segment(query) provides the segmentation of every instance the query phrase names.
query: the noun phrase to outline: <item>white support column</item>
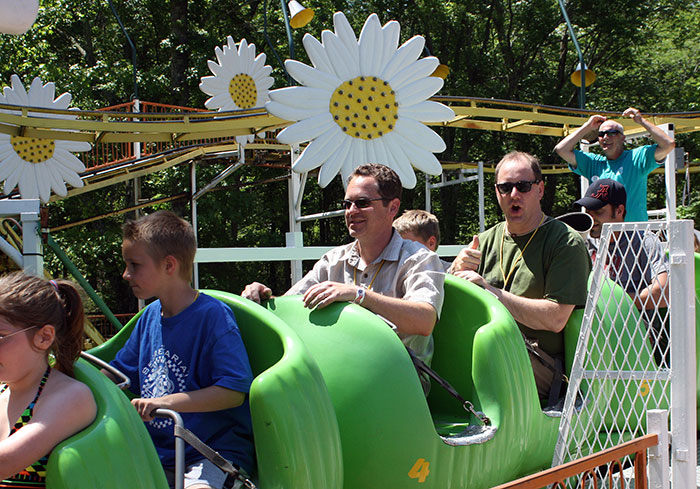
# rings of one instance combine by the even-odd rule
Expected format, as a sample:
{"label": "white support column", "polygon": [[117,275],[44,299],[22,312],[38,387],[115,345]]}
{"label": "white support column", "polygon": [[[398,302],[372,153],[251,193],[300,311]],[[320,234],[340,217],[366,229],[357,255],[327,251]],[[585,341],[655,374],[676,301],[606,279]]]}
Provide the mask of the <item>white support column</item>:
{"label": "white support column", "polygon": [[21,212],[20,217],[22,228],[23,252],[23,263],[25,272],[32,275],[43,276],[43,253],[42,249],[39,208],[34,212]]}
{"label": "white support column", "polygon": [[[676,179],[675,156],[675,151],[671,151],[666,157],[664,161],[664,169],[665,175],[667,220],[676,220]],[[674,124],[664,124],[659,127],[663,130],[673,139],[675,139],[674,132]]]}
{"label": "white support column", "polygon": [[425,209],[427,212],[431,212],[431,194],[430,179],[430,175],[426,174],[425,175]]}
{"label": "white support column", "polygon": [[[196,199],[191,198],[191,220],[195,238],[198,245],[198,223],[197,208],[198,204]],[[191,197],[195,196],[197,189],[196,166],[196,160],[192,160],[190,168],[191,190]],[[198,264],[195,260],[193,267],[193,286],[195,289],[199,289],[199,281]]]}
{"label": "white support column", "polygon": [[694,287],[693,222],[688,220],[677,220],[669,222],[669,257],[670,267],[669,280],[670,292],[669,311],[671,311],[671,403],[670,407],[672,450],[672,487],[679,489],[695,488],[697,456],[696,449],[696,391],[691,387],[696,385],[695,318],[695,291]]}
{"label": "white support column", "polygon": [[658,444],[648,449],[648,489],[669,489],[669,457],[668,446],[669,442],[668,425],[668,411],[656,409],[647,411],[647,433],[658,435]]}
{"label": "white support column", "polygon": [[479,210],[479,228],[480,232],[485,232],[485,208],[484,197],[485,199],[484,190],[484,166],[483,161],[478,161],[478,188]]}
{"label": "white support column", "polygon": [[[299,247],[303,246],[303,238],[301,222],[297,219],[301,216],[301,202],[303,195],[303,190],[306,180],[306,174],[301,175],[290,169],[290,176],[288,188],[289,229],[289,231],[286,235],[286,247]],[[294,284],[302,278],[302,262],[299,260],[291,260],[291,283]],[[292,167],[298,157],[300,152],[298,145],[290,147],[290,159]]]}

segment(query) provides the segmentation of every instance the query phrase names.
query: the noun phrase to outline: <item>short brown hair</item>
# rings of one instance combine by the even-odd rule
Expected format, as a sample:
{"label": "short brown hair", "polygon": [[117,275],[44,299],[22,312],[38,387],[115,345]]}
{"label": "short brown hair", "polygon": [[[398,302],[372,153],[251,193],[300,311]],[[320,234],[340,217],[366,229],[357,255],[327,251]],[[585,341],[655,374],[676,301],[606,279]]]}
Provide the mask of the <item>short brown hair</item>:
{"label": "short brown hair", "polygon": [[393,227],[402,235],[407,232],[412,233],[420,237],[427,242],[431,236],[435,236],[437,246],[440,242],[440,237],[439,222],[436,216],[424,210],[416,209],[411,210],[407,210],[399,217],[394,220]]}
{"label": "short brown hair", "polygon": [[402,195],[402,186],[401,181],[396,172],[387,166],[380,164],[366,164],[358,167],[352,172],[348,178],[348,183],[354,178],[359,176],[372,177],[377,181],[379,194],[385,200],[384,204],[387,205],[387,202],[396,198],[400,200]]}
{"label": "short brown hair", "polygon": [[495,179],[498,184],[498,174],[503,164],[512,160],[519,160],[528,164],[533,172],[535,180],[540,181],[543,179],[540,163],[537,157],[525,152],[515,151],[511,151],[500,160],[495,169]]}
{"label": "short brown hair", "polygon": [[73,377],[73,365],[79,356],[83,345],[84,323],[84,314],[82,302],[78,292],[71,282],[64,280],[48,280],[20,272],[17,272],[0,277],[0,315],[15,327],[22,328],[49,325],[53,326],[55,331],[55,339],[49,350],[55,355],[55,367],[60,371]]}
{"label": "short brown hair", "polygon": [[191,279],[194,260],[197,246],[193,228],[188,222],[169,211],[159,211],[143,217],[135,221],[129,220],[123,226],[123,239],[126,240],[145,244],[149,255],[158,263],[168,256],[176,258],[180,265],[181,277],[187,281]]}

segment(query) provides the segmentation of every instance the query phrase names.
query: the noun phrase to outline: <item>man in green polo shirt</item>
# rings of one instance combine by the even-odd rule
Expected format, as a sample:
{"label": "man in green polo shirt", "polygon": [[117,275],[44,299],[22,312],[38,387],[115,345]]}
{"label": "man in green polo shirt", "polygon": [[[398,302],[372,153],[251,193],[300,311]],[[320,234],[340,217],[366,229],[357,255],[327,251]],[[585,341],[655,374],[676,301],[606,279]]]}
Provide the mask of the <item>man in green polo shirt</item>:
{"label": "man in green polo shirt", "polygon": [[[587,292],[587,279],[591,269],[591,262],[583,240],[580,234],[562,222],[545,215],[541,208],[544,187],[539,161],[532,155],[520,152],[510,152],[498,163],[495,173],[497,199],[505,217],[504,221],[475,237],[470,245],[462,250],[453,263],[449,271],[478,285],[496,296],[514,317],[524,336],[557,361],[562,363],[564,354],[563,329],[575,307],[585,307]],[[555,379],[554,372],[551,379],[537,378],[538,393],[544,404],[559,396],[560,392],[551,393],[551,386]],[[528,348],[534,368],[536,359],[532,348]]]}

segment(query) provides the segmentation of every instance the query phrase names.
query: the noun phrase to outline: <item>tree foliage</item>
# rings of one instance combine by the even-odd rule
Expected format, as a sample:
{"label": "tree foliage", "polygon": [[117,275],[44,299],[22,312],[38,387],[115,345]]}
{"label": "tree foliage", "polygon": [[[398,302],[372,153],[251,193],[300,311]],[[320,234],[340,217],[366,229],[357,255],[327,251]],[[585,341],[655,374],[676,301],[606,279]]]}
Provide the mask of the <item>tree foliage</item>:
{"label": "tree foliage", "polygon": [[[72,92],[75,107],[90,109],[127,102],[137,89],[142,100],[202,108],[206,96],[198,88],[200,77],[208,75],[207,61],[230,34],[235,40],[245,38],[267,53],[278,88],[288,83],[276,56],[288,58],[289,47],[279,3],[273,1],[193,0],[113,0],[113,5],[133,43],[133,52],[108,2],[81,0],[42,0],[36,25],[23,36],[0,35],[0,81],[6,85],[14,72],[27,84],[35,75],[56,82],[58,90]],[[383,23],[394,18],[400,22],[402,42],[419,33],[426,37],[427,50],[451,68],[442,94],[487,97],[578,108],[577,91],[568,79],[579,61],[556,0],[420,0],[409,2],[402,0],[305,0],[317,12],[313,21],[302,30],[319,38],[322,29],[332,29],[333,12],[343,10],[358,33],[368,14],[376,11]],[[588,67],[597,73],[597,80],[587,91],[587,108],[619,112],[632,105],[646,112],[684,112],[697,110],[700,85],[700,4],[683,0],[609,0],[604,4],[570,1],[566,6]],[[199,246],[282,246],[288,226],[286,184],[279,180],[285,169],[259,165],[268,155],[252,155],[252,163],[228,177],[220,186],[197,202]],[[55,235],[93,285],[107,296],[108,304],[120,312],[136,306],[121,278],[120,226],[125,216],[116,216],[63,231]],[[447,148],[441,160],[493,163],[512,148],[534,153],[547,165],[562,164],[552,151],[557,141],[553,138],[468,130],[442,129]],[[476,184],[462,184],[433,191],[432,206],[441,221],[444,243],[467,242],[478,229],[478,204]],[[133,187],[129,182],[48,205],[53,226],[128,207],[134,203]],[[202,286],[238,291],[254,278],[269,283],[280,293],[288,284],[289,266],[281,263],[201,265]],[[190,167],[185,165],[142,178],[142,199],[190,193]],[[568,211],[579,190],[577,178],[564,174],[547,176],[544,209],[556,216]],[[338,180],[324,190],[309,179],[302,209],[306,214],[336,209],[343,190]],[[306,245],[337,244],[348,239],[341,218],[304,225]],[[200,187],[233,162],[221,158],[196,164]],[[403,208],[424,207],[425,184],[421,176],[415,189],[405,192]],[[651,207],[664,204],[663,179],[655,176],[650,179]],[[486,190],[487,226],[500,219],[494,193]],[[694,159],[698,153],[698,137],[680,134],[676,139]],[[186,198],[162,205],[188,216],[192,203]],[[302,31],[291,33],[298,60],[307,61],[301,43]],[[689,201],[700,201],[693,176]],[[60,274],[61,266],[49,256],[46,264]],[[266,43],[265,20],[272,47]]]}

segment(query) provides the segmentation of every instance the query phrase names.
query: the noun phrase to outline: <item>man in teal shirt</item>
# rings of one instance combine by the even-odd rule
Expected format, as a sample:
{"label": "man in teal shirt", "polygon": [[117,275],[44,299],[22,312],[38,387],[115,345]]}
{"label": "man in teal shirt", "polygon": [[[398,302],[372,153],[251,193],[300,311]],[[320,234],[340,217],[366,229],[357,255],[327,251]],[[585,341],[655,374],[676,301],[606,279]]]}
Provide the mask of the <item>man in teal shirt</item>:
{"label": "man in teal shirt", "polygon": [[[581,127],[558,143],[555,149],[558,155],[568,162],[571,171],[588,179],[592,182],[599,178],[610,178],[620,183],[626,188],[628,204],[626,222],[644,221],[648,220],[647,209],[647,176],[659,166],[675,146],[675,141],[662,130],[644,118],[638,109],[629,108],[621,115],[631,118],[648,132],[656,144],[641,146],[628,151],[624,149],[625,138],[623,125],[600,115],[594,115]],[[597,131],[597,138],[604,155],[583,152],[574,149],[581,139],[592,131]]]}

